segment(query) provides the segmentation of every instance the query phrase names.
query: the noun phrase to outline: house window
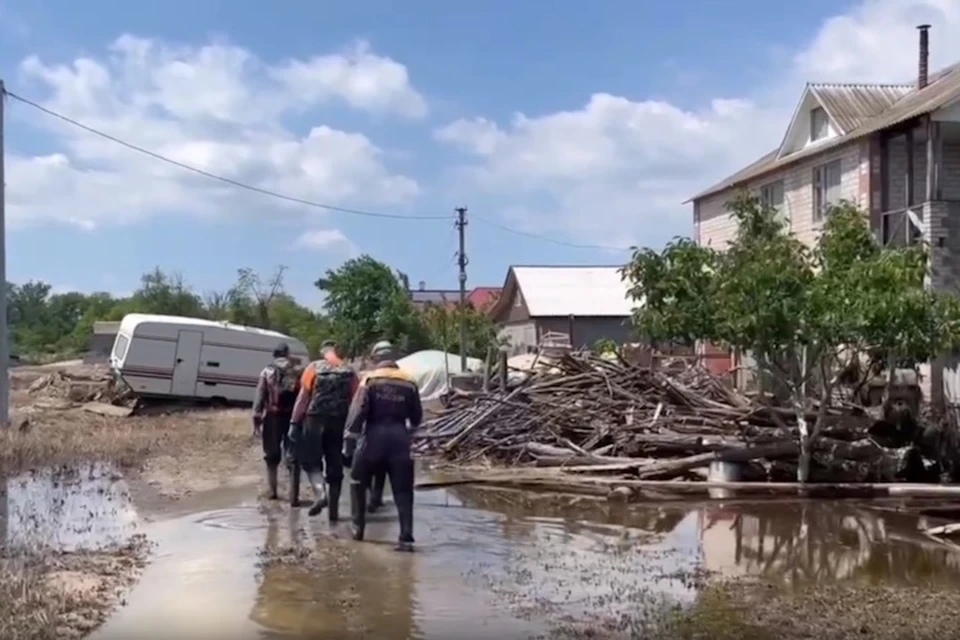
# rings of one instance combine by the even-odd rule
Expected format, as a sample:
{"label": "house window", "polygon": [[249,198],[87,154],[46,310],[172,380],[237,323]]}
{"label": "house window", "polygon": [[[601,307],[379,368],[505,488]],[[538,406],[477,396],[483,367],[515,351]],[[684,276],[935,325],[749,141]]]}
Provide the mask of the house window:
{"label": "house window", "polygon": [[783,180],[778,180],[762,186],[759,193],[760,200],[762,205],[775,209],[781,217],[784,212],[784,185]]}
{"label": "house window", "polygon": [[826,138],[829,132],[829,120],[824,109],[820,107],[815,107],[810,112],[810,121],[811,141],[817,141]]}
{"label": "house window", "polygon": [[813,173],[813,195],[814,209],[813,214],[814,220],[822,220],[827,210],[839,202],[841,193],[841,161],[838,159],[814,168]]}
{"label": "house window", "polygon": [[518,291],[515,296],[515,301],[514,306],[518,308],[522,306],[523,302],[522,301],[522,294]]}

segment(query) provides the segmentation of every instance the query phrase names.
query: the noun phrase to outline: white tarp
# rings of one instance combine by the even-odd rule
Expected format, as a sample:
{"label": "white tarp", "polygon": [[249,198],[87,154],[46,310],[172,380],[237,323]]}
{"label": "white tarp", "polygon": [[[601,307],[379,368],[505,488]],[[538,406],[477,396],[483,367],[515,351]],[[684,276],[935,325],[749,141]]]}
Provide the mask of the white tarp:
{"label": "white tarp", "polygon": [[[448,391],[446,376],[448,372],[452,375],[462,373],[460,355],[447,353],[437,350],[427,350],[411,354],[397,361],[399,368],[412,376],[419,388],[420,396],[423,401],[435,400]],[[467,371],[472,372],[478,372],[483,370],[484,362],[476,358],[467,358]]]}

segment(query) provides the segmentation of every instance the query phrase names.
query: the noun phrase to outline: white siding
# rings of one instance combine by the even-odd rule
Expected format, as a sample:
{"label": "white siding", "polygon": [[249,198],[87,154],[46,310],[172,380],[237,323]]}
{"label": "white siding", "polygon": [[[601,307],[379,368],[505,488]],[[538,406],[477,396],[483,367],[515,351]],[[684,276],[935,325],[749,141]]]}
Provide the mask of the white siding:
{"label": "white siding", "polygon": [[[827,152],[752,181],[746,187],[753,190],[780,179],[784,180],[784,213],[789,221],[791,231],[809,245],[817,241],[824,222],[814,220],[813,172],[816,167],[839,158],[842,170],[841,189],[841,198],[850,200],[865,208],[869,205],[865,192],[861,187],[861,173],[869,170],[869,156],[861,151],[860,143],[852,143]],[[736,225],[725,204],[736,196],[739,189],[730,189],[700,200],[695,205],[699,212],[699,222],[695,221],[695,237],[702,244],[723,250],[736,235]]]}

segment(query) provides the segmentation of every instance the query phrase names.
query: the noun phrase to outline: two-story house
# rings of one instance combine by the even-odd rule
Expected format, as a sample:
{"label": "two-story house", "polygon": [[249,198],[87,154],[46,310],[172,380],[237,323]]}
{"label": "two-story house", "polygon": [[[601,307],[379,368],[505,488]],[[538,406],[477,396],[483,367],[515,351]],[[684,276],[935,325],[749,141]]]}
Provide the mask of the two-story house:
{"label": "two-story house", "polygon": [[[931,246],[931,286],[960,288],[960,62],[933,74],[928,73],[929,53],[929,25],[919,26],[919,68],[915,84],[807,84],[779,146],[751,164],[692,198],[695,240],[722,249],[733,237],[737,229],[726,205],[740,189],[753,190],[760,198],[781,211],[793,232],[806,243],[816,243],[831,205],[843,199],[853,201],[869,212],[871,225],[882,242],[896,245],[922,239]],[[925,367],[924,385],[932,401],[941,402],[944,385],[942,364]]]}

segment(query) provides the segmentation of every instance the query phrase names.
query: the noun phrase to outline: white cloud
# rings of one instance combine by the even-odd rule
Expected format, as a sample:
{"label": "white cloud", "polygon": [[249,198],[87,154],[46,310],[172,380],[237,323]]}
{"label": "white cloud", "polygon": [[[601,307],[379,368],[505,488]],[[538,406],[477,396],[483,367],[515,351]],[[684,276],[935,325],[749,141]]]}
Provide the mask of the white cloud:
{"label": "white cloud", "polygon": [[[362,133],[340,131],[318,121],[302,136],[284,124],[291,115],[314,123],[317,107],[336,102],[383,116],[418,117],[426,114],[426,102],[412,86],[405,66],[374,53],[364,41],[338,53],[269,65],[247,50],[219,39],[199,48],[124,35],[117,39],[102,58],[81,57],[65,64],[50,64],[33,55],[20,64],[21,81],[11,89],[81,123],[173,159],[225,177],[307,200],[331,203],[392,206],[408,202],[420,192],[415,179],[389,170],[384,152]],[[13,152],[8,158],[8,215],[12,225],[53,220],[90,228],[104,222],[128,222],[163,213],[232,214],[269,209],[277,202],[217,183],[146,156],[52,118],[12,100],[7,104],[10,117],[23,117],[54,135],[54,151],[39,156]]]}
{"label": "white cloud", "polygon": [[359,252],[355,244],[338,229],[311,229],[303,232],[296,240],[295,246],[302,248],[315,250],[332,251],[334,250],[344,252],[351,255]]}
{"label": "white cloud", "polygon": [[630,243],[659,243],[673,235],[691,232],[691,208],[680,204],[690,196],[758,158],[778,144],[806,81],[911,81],[917,72],[917,24],[930,22],[933,69],[960,59],[960,40],[952,36],[960,30],[960,0],[865,0],[849,13],[827,19],[804,48],[793,55],[768,86],[758,86],[746,96],[715,99],[694,108],[682,108],[660,100],[635,101],[605,93],[594,93],[580,109],[533,116],[517,113],[509,123],[498,124],[482,118],[459,120],[435,131],[435,139],[453,145],[474,158],[457,172],[462,181],[503,201],[502,215],[507,221],[530,230],[551,231],[582,242],[624,246]]}

